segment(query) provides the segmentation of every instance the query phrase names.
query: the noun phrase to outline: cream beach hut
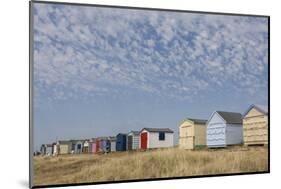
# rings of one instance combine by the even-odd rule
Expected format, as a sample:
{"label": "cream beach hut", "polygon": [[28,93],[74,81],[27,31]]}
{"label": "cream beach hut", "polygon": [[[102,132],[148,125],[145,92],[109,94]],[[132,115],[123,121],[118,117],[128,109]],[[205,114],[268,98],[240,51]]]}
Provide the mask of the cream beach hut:
{"label": "cream beach hut", "polygon": [[207,120],[201,119],[186,118],[180,123],[179,128],[179,148],[184,149],[192,149],[201,147],[206,146],[206,124]]}
{"label": "cream beach hut", "polygon": [[251,105],[244,114],[243,119],[243,132],[244,144],[248,146],[253,145],[267,145],[268,143],[268,107],[259,105]]}

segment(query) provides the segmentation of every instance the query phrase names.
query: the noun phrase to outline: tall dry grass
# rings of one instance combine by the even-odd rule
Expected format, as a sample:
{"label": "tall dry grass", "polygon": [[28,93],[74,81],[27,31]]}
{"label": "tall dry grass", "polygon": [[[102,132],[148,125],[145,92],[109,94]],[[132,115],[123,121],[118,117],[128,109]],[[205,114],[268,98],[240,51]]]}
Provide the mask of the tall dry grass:
{"label": "tall dry grass", "polygon": [[141,152],[125,152],[113,153],[105,155],[94,155],[90,154],[84,155],[70,155],[55,157],[34,157],[34,185],[60,184],[90,182],[122,180],[154,178],[188,176],[218,174],[230,173],[251,172],[268,171],[268,150],[264,147],[254,147],[250,148],[240,147],[236,148],[216,150],[210,150],[188,151],[175,148],[163,149]]}

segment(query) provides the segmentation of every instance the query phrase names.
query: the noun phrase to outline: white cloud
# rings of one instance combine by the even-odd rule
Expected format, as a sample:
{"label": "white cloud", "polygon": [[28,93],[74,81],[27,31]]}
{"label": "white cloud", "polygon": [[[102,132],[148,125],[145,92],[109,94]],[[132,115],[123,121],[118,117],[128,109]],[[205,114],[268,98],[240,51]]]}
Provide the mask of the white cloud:
{"label": "white cloud", "polygon": [[35,43],[34,56],[34,69],[36,93],[38,98],[50,91],[55,99],[64,99],[63,96],[88,95],[121,93],[124,87],[164,96],[181,99],[189,98],[201,91],[205,91],[215,87],[227,87],[231,81],[232,87],[250,94],[254,92],[267,87],[267,78],[266,74],[267,66],[267,20],[263,18],[241,17],[229,16],[155,12],[149,11],[100,8],[57,5],[58,6],[35,4],[36,12],[34,16],[34,39]]}

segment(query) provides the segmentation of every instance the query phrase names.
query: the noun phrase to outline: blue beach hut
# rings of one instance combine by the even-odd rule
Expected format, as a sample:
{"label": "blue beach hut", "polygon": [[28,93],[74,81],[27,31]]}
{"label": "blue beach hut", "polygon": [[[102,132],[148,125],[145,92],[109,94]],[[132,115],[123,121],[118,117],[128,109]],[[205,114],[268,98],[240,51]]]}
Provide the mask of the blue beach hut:
{"label": "blue beach hut", "polygon": [[119,133],[116,137],[116,151],[126,151],[127,149],[127,134]]}

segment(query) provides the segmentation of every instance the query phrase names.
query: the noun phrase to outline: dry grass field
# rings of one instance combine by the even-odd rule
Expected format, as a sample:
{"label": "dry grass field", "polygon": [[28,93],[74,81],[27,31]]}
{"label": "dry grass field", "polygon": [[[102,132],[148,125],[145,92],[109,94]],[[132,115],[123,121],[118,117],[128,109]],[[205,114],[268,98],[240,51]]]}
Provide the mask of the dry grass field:
{"label": "dry grass field", "polygon": [[250,172],[260,172],[268,170],[268,151],[266,147],[234,147],[229,149],[188,151],[175,148],[154,150],[142,152],[119,152],[102,155],[85,154],[83,155],[67,155],[55,157],[34,157],[34,185],[64,184],[89,182],[110,181],[120,180],[141,179],[168,177],[190,176],[216,174]]}

